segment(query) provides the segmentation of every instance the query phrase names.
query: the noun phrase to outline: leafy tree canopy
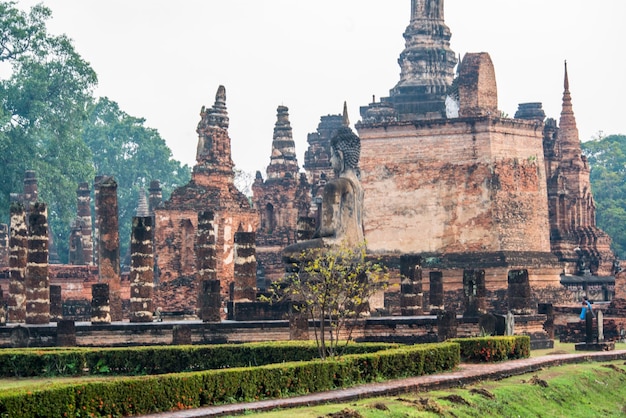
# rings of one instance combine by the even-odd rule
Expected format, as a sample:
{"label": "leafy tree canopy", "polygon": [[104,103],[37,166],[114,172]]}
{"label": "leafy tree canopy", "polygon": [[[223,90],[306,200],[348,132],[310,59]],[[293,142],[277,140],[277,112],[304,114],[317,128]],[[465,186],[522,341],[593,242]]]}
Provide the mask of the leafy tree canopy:
{"label": "leafy tree canopy", "polygon": [[16,8],[14,2],[0,2],[0,61],[11,69],[9,77],[0,80],[0,163],[3,168],[0,181],[0,216],[8,221],[10,193],[21,192],[25,170],[36,170],[39,183],[40,199],[48,203],[49,221],[54,241],[62,252],[66,247],[69,224],[75,215],[76,183],[93,176],[90,152],[82,140],[81,131],[87,104],[91,98],[93,88],[97,82],[96,74],[87,62],[80,57],[67,37],[50,35],[46,31],[45,21],[51,16],[50,10],[40,5],[34,7],[27,13]]}
{"label": "leafy tree canopy", "polygon": [[131,218],[138,199],[139,189],[152,179],[161,181],[165,196],[173,188],[186,182],[189,177],[189,168],[172,159],[171,152],[156,130],[145,127],[143,119],[132,117],[121,111],[116,103],[106,98],[94,100],[93,90],[97,83],[97,75],[88,63],[76,52],[72,43],[65,35],[55,36],[47,33],[46,22],[51,16],[51,10],[42,5],[33,6],[28,12],[20,10],[13,1],[0,1],[0,67],[7,76],[0,79],[0,164],[3,169],[0,175],[0,222],[8,222],[10,194],[22,192],[25,170],[35,170],[38,178],[39,198],[48,204],[50,228],[62,262],[67,260],[70,223],[76,215],[76,190],[79,182],[92,182],[96,174],[113,175],[118,183],[122,254],[128,246]]}
{"label": "leafy tree canopy", "polygon": [[591,169],[590,179],[597,209],[596,213],[598,226],[610,235],[613,241],[613,248],[620,259],[626,259],[626,135],[616,135],[602,136],[601,134],[592,140],[582,143],[583,152],[587,156]]}
{"label": "leafy tree canopy", "polygon": [[168,197],[172,190],[187,183],[190,177],[190,170],[187,165],[183,166],[177,161],[173,159],[171,151],[155,129],[144,126],[145,120],[131,116],[120,109],[117,103],[105,97],[92,102],[88,108],[88,117],[84,124],[83,137],[84,141],[94,156],[93,165],[97,175],[113,176],[118,184],[118,201],[121,253],[123,258],[129,246],[132,218],[135,214],[141,189],[147,190],[152,180],[160,180],[164,198]]}

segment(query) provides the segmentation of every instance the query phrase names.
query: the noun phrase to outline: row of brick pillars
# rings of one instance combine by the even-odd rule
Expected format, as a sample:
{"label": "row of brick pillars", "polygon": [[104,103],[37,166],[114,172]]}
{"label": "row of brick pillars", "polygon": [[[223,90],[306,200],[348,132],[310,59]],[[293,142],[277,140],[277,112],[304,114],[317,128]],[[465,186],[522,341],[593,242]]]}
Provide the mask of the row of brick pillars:
{"label": "row of brick pillars", "polygon": [[[48,238],[47,209],[45,204],[37,202],[31,205],[28,215],[22,203],[14,203],[11,207],[11,224],[9,242],[10,285],[9,289],[8,318],[10,322],[41,324],[61,320],[61,287],[51,289],[48,274]],[[117,184],[112,177],[98,176],[95,182],[96,231],[97,257],[99,269],[99,283],[92,286],[92,323],[108,323],[122,320],[121,286],[117,194]],[[151,322],[153,317],[154,257],[154,221],[151,216],[138,216],[133,218],[131,242],[131,279],[130,322]],[[217,277],[216,241],[213,212],[207,211],[198,213],[198,228],[195,245],[197,265],[197,279],[201,289],[198,299],[199,316],[205,322],[221,321],[222,303],[220,282]],[[232,301],[252,302],[256,300],[256,254],[254,233],[236,232],[235,237],[235,279],[231,296]],[[88,188],[85,182],[77,189],[80,227],[91,231]],[[93,262],[93,250],[84,246],[78,258],[87,263]],[[157,198],[156,186],[151,185],[151,197]]]}
{"label": "row of brick pillars", "polygon": [[[423,311],[422,272],[420,265],[421,258],[417,256],[407,255],[401,257],[400,262],[401,285],[400,300],[401,312],[403,316],[421,315]],[[533,304],[532,291],[530,285],[528,271],[523,269],[520,270],[509,270],[507,279],[508,283],[507,294],[508,310],[514,314],[524,315],[533,313],[537,309]],[[469,269],[463,271],[463,293],[464,311],[463,315],[469,317],[478,316],[487,312],[487,293],[484,270],[473,270]],[[442,272],[430,272],[429,308],[432,314],[444,311],[444,299],[443,276]]]}

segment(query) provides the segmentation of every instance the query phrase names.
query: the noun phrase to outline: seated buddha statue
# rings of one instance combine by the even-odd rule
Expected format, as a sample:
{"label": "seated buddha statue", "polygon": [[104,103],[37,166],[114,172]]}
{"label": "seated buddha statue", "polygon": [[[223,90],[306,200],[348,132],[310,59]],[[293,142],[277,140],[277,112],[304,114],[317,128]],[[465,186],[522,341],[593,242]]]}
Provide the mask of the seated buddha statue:
{"label": "seated buddha statue", "polygon": [[296,243],[285,248],[283,255],[286,261],[297,259],[305,251],[336,246],[356,247],[364,241],[362,221],[363,221],[363,205],[364,193],[359,180],[360,139],[349,127],[346,105],[344,103],[344,118],[343,125],[331,140],[331,164],[334,170],[335,178],[326,183],[323,190],[320,217],[320,224],[312,239]]}

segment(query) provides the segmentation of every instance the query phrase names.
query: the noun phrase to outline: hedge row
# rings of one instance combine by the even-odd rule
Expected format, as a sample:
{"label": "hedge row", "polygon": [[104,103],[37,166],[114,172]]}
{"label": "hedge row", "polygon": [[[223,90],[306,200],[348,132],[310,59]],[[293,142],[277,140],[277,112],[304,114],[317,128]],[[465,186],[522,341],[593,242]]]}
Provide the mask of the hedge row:
{"label": "hedge row", "polygon": [[[0,377],[12,377],[98,375],[148,375],[197,371],[224,368],[255,366],[294,361],[306,361],[320,357],[315,342],[305,342],[286,342],[214,345],[198,346],[162,346],[119,348],[28,349],[4,350],[0,351]],[[365,344],[347,344],[345,354],[354,354],[372,352],[399,346],[396,344],[369,343]]]}
{"label": "hedge row", "polygon": [[449,340],[460,344],[460,349],[461,357],[464,361],[473,362],[495,362],[514,359],[527,358],[530,356],[530,336],[520,335],[518,336],[496,336],[476,338],[462,338]]}
{"label": "hedge row", "polygon": [[0,394],[0,417],[30,417],[125,416],[194,408],[213,404],[255,400],[316,392],[377,380],[419,375],[453,369],[460,363],[460,351],[458,343],[443,343],[410,346],[370,353],[349,355],[334,360],[285,363],[254,367],[214,370],[155,376],[123,377],[114,380],[52,387],[42,391],[8,393]]}

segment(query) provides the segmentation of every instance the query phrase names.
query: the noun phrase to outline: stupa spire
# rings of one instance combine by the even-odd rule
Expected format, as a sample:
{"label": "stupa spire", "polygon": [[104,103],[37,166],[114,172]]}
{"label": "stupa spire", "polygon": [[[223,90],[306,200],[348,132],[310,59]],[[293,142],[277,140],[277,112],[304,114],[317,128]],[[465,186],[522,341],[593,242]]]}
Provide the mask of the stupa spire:
{"label": "stupa spire", "polygon": [[214,104],[210,109],[203,106],[200,113],[201,119],[197,126],[198,140],[196,159],[197,163],[194,169],[194,173],[207,169],[221,172],[228,176],[234,176],[232,169],[234,165],[231,156],[231,147],[230,138],[228,133],[229,119],[226,104],[226,91],[224,86],[220,85],[215,96],[215,100]]}
{"label": "stupa spire", "polygon": [[277,107],[277,120],[274,129],[272,145],[272,151],[270,159],[270,163],[267,169],[267,174],[269,179],[276,178],[291,177],[295,179],[299,170],[297,160],[294,139],[293,141],[292,129],[289,118],[288,107],[282,105]]}
{"label": "stupa spire", "polygon": [[573,109],[568,72],[567,62],[564,63],[564,89],[562,103],[562,109],[559,124],[558,140],[559,140],[561,151],[564,157],[577,161],[581,160],[582,153],[577,125]]}
{"label": "stupa spire", "polygon": [[396,111],[400,120],[433,119],[446,117],[446,109],[445,102],[449,87],[453,82],[457,60],[456,55],[450,48],[451,31],[444,22],[444,0],[411,0],[411,22],[404,32],[405,48],[398,60],[401,69],[400,80],[396,86],[391,90],[389,99]]}

